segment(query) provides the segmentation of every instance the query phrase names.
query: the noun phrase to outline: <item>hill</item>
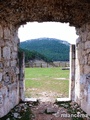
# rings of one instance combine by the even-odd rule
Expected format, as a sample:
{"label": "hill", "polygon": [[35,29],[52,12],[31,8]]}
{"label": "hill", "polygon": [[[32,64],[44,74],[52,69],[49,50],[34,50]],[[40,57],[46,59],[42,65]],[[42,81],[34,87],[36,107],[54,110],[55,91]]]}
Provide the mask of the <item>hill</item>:
{"label": "hill", "polygon": [[38,60],[42,60],[46,62],[52,62],[52,60],[39,53],[35,51],[31,51],[26,49],[19,48],[20,53],[21,52],[24,52],[25,54],[25,63],[29,62],[28,61],[37,59]]}
{"label": "hill", "polygon": [[53,61],[69,61],[69,52],[70,44],[68,42],[61,40],[60,40],[53,38],[37,38],[39,39],[34,39],[25,41],[20,43],[20,47],[23,49],[29,50],[33,52],[34,51],[38,52],[39,53],[52,60]]}

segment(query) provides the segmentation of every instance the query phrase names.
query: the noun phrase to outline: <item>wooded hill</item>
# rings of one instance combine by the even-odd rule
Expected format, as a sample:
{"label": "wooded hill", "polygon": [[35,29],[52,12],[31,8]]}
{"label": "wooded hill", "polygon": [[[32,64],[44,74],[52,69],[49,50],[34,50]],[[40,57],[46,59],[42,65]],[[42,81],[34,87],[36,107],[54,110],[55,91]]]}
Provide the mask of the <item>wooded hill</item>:
{"label": "wooded hill", "polygon": [[35,55],[37,58],[39,54],[39,59],[41,57],[40,56],[44,56],[42,57],[41,58],[43,58],[47,61],[69,61],[69,54],[70,44],[68,42],[61,40],[60,40],[53,38],[37,38],[39,39],[34,39],[25,41],[20,43],[20,48],[21,48],[27,53],[28,53],[26,56],[27,56],[30,54],[28,52],[32,52],[31,53],[32,58],[35,58]]}
{"label": "wooded hill", "polygon": [[26,49],[19,48],[20,53],[21,52],[24,52],[25,56],[25,63],[30,62],[28,61],[36,59],[39,60],[44,60],[46,62],[52,62],[52,60],[39,53],[35,51],[31,51]]}

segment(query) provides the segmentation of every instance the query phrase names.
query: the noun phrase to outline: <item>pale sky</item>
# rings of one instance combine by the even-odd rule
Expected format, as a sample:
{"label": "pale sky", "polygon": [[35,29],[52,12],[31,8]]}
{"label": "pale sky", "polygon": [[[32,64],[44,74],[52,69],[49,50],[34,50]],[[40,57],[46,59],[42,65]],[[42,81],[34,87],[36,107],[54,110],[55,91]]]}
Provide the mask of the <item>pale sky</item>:
{"label": "pale sky", "polygon": [[38,38],[47,37],[52,38],[56,38],[58,39],[67,41],[72,44],[75,44],[75,42],[78,37],[76,34],[76,32],[74,27],[70,27],[69,24],[64,23],[64,24],[57,22],[45,22],[41,23],[35,22],[29,22],[31,23],[27,23],[26,25],[20,27],[18,33],[19,37],[21,42],[27,40]]}

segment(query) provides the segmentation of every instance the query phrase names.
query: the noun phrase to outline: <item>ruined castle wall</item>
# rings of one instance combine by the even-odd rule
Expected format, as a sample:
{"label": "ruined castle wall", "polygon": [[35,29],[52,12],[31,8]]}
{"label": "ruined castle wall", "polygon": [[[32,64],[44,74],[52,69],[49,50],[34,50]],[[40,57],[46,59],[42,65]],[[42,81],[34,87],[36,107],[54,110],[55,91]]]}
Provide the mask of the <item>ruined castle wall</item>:
{"label": "ruined castle wall", "polygon": [[[20,100],[23,99],[23,91],[22,93],[20,96],[20,88],[22,92],[23,90],[23,87],[22,89],[23,83],[23,77],[21,77],[22,78],[20,82],[20,77],[22,75],[23,75],[23,70],[21,74],[20,73],[20,69],[18,55],[18,50],[19,40],[17,36],[18,36],[17,31],[17,29],[11,25],[7,25],[4,24],[0,25],[0,118],[8,113],[14,106],[18,104]],[[23,63],[22,64],[23,66]],[[21,98],[20,97],[21,95]]]}
{"label": "ruined castle wall", "polygon": [[78,103],[84,111],[90,115],[90,24],[86,24],[84,25],[79,29],[77,29],[77,33],[79,36],[79,37],[76,42],[76,69],[75,84],[75,101],[78,102]]}

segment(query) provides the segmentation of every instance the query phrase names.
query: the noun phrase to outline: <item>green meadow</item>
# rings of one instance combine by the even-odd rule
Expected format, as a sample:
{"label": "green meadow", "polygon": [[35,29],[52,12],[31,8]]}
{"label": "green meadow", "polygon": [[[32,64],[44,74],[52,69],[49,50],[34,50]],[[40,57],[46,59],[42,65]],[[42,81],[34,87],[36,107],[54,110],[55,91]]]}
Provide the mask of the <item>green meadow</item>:
{"label": "green meadow", "polygon": [[34,97],[39,98],[40,96],[44,96],[43,94],[44,92],[46,96],[52,95],[52,97],[57,98],[57,97],[61,98],[64,97],[68,97],[69,95],[69,70],[63,70],[59,67],[55,67],[51,68],[25,68],[25,96],[28,97]]}

